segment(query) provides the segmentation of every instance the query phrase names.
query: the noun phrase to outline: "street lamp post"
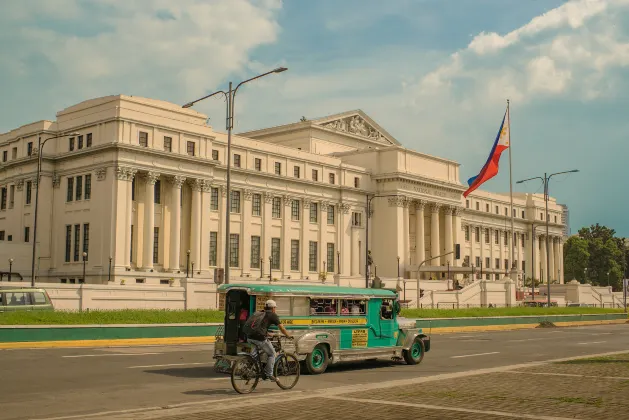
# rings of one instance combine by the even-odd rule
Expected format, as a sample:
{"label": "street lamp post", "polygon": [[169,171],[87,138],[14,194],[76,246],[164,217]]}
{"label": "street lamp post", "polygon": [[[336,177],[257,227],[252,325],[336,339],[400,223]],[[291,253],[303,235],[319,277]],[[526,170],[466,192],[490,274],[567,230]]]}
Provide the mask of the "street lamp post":
{"label": "street lamp post", "polygon": [[544,188],[545,211],[546,233],[545,242],[546,240],[546,262],[547,284],[548,306],[549,308],[551,306],[551,302],[550,277],[551,276],[550,269],[550,260],[549,237],[549,215],[548,211],[549,191],[549,182],[552,177],[556,175],[563,174],[580,172],[577,168],[575,170],[565,171],[555,173],[548,175],[545,173],[543,178],[541,177],[534,177],[523,180],[517,181],[518,184],[526,182],[531,180],[538,179],[542,180]]}
{"label": "street lamp post", "polygon": [[87,252],[83,252],[82,257],[83,255],[83,283],[85,283],[86,271],[86,266],[87,256],[88,256]]}
{"label": "street lamp post", "polygon": [[401,257],[397,256],[397,278],[401,277],[400,276],[400,258]]}
{"label": "street lamp post", "polygon": [[191,264],[191,278],[194,278],[194,261],[192,261]]}
{"label": "street lamp post", "polygon": [[263,266],[264,262],[263,258],[260,258],[260,279],[262,280],[264,275],[263,272]]}
{"label": "street lamp post", "polygon": [[229,284],[230,274],[229,258],[230,228],[231,194],[231,136],[233,127],[234,113],[234,104],[235,96],[239,87],[246,83],[274,73],[281,73],[288,69],[284,67],[280,67],[270,71],[259,75],[241,82],[237,85],[235,89],[232,89],[232,82],[229,82],[229,88],[228,92],[222,91],[218,91],[183,105],[182,108],[187,108],[191,107],[196,103],[221,93],[225,96],[227,106],[226,127],[228,133],[226,171],[226,192],[227,194],[225,220],[226,225],[225,232],[225,284]]}
{"label": "street lamp post", "polygon": [[12,265],[14,261],[14,259],[13,258],[9,258],[9,266],[10,266],[9,270],[8,281],[11,282],[12,274]]}
{"label": "street lamp post", "polygon": [[63,137],[75,135],[80,135],[77,133],[69,133],[67,134],[63,134],[47,138],[42,142],[40,135],[38,139],[38,147],[37,152],[38,156],[37,165],[36,185],[34,218],[33,223],[33,233],[32,256],[31,279],[31,286],[35,287],[35,267],[36,255],[37,233],[38,209],[38,201],[42,162],[43,156],[42,150],[47,141]]}
{"label": "street lamp post", "polygon": [[272,258],[270,255],[269,260],[270,267],[269,270],[269,284],[271,284],[272,280]]}
{"label": "street lamp post", "polygon": [[108,282],[111,282],[111,275],[112,259],[113,259],[111,255],[109,258],[109,265],[108,278]]}

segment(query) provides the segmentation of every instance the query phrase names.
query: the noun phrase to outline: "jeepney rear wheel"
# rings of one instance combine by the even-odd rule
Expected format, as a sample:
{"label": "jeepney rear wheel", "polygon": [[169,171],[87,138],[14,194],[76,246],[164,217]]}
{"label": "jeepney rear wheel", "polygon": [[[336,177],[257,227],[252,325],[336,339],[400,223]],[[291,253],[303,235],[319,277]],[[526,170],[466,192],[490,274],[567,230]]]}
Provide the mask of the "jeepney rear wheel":
{"label": "jeepney rear wheel", "polygon": [[327,368],[329,362],[329,358],[327,350],[325,346],[319,343],[313,350],[312,352],[307,355],[305,362],[308,373],[313,374],[320,374],[324,372]]}
{"label": "jeepney rear wheel", "polygon": [[425,345],[423,341],[420,337],[416,337],[413,342],[409,350],[403,350],[403,356],[407,364],[412,365],[420,364],[424,357],[425,351]]}

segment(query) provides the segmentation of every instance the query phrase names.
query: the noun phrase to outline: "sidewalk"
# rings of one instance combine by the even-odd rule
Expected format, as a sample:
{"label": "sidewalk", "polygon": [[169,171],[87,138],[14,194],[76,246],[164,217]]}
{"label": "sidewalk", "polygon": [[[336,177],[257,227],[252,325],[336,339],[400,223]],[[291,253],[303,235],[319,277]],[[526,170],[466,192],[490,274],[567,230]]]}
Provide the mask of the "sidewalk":
{"label": "sidewalk", "polygon": [[303,420],[317,418],[355,417],[381,419],[515,419],[519,418],[547,420],[588,419],[623,419],[629,411],[629,402],[626,397],[629,387],[629,353],[613,352],[586,358],[568,358],[545,362],[525,364],[401,380],[331,388],[326,390],[302,392],[298,390],[271,394],[263,387],[250,396],[237,396],[196,404],[189,404],[150,411],[146,410],[102,417],[111,420],[146,420],[150,419],[173,420],[237,419],[258,417],[262,414],[275,420]]}

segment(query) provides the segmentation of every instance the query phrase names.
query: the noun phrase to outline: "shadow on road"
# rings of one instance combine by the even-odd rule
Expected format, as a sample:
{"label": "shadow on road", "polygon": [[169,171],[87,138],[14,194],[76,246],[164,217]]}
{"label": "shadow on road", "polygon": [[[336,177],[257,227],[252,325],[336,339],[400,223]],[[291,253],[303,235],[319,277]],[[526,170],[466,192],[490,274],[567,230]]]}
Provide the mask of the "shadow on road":
{"label": "shadow on road", "polygon": [[183,378],[214,378],[227,377],[223,374],[220,374],[215,371],[213,367],[191,367],[187,368],[173,368],[161,369],[145,370],[144,372],[148,373],[164,375]]}

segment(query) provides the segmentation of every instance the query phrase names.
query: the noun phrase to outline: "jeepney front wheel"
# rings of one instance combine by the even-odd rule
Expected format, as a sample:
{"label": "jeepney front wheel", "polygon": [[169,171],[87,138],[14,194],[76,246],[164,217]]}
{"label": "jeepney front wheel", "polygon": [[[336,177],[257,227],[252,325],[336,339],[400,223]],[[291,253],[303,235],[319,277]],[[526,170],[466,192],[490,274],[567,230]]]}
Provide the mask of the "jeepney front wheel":
{"label": "jeepney front wheel", "polygon": [[313,350],[312,352],[308,354],[305,360],[305,363],[308,373],[313,374],[319,374],[324,373],[327,368],[329,362],[329,358],[327,349],[323,344],[318,344]]}
{"label": "jeepney front wheel", "polygon": [[425,350],[425,346],[423,341],[420,337],[416,337],[413,342],[409,350],[403,350],[403,356],[407,364],[412,365],[420,364],[424,357]]}

